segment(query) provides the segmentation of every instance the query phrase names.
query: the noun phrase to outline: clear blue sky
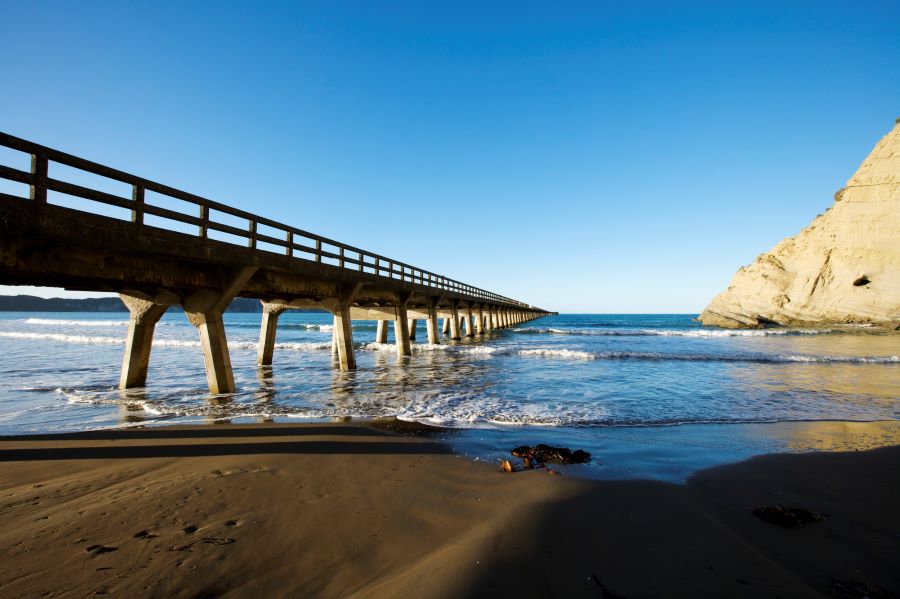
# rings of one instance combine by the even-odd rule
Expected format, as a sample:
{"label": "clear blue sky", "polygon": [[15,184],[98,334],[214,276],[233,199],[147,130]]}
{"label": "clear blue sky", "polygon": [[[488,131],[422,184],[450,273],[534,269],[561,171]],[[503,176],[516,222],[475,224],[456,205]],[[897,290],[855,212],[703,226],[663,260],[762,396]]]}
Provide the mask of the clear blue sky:
{"label": "clear blue sky", "polygon": [[363,247],[548,308],[571,312],[698,312],[740,266],[812,221],[900,114],[900,3],[892,1],[731,3],[617,2],[401,3],[381,2],[249,3],[27,2],[0,0],[0,54],[3,58],[0,130],[48,145]]}

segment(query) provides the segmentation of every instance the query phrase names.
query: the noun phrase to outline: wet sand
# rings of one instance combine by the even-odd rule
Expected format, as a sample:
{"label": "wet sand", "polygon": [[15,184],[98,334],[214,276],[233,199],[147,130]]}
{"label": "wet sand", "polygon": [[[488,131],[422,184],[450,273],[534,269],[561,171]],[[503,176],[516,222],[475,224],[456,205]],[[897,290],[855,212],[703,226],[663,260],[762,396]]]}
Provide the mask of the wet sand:
{"label": "wet sand", "polygon": [[[427,437],[405,435],[361,425],[329,424],[270,424],[161,428],[0,439],[0,597],[120,595],[129,597],[302,596],[345,597],[613,597],[692,596],[743,597],[892,596],[900,592],[900,446],[867,451],[764,456],[698,473],[684,485],[645,481],[591,481],[539,470],[505,475],[495,465],[463,459]],[[752,507],[776,504],[804,506],[828,515],[827,519],[796,529],[784,529],[753,516]]]}

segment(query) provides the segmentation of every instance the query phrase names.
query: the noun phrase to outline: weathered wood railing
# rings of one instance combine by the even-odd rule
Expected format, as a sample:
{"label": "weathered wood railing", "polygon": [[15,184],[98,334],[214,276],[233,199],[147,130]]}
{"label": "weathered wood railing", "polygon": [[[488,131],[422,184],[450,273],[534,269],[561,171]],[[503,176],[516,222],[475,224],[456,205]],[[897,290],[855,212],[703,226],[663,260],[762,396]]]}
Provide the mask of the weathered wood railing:
{"label": "weathered wood railing", "polygon": [[[469,296],[486,302],[525,307],[523,303],[408,264],[348,245],[183,191],[0,132],[0,145],[31,156],[31,170],[27,171],[0,164],[0,178],[29,186],[31,202],[48,203],[48,192],[54,192],[128,210],[135,226],[145,226],[145,217],[149,215],[197,227],[197,237],[208,240],[211,230],[245,239],[246,245],[256,251],[271,251],[258,246],[262,243],[278,248],[293,259],[324,263],[435,289]],[[131,199],[51,177],[49,171],[52,162],[129,185],[131,190]],[[147,191],[195,205],[199,211],[196,216],[165,208],[147,202]],[[220,222],[211,217],[211,212],[217,212],[247,221],[246,227],[242,228]],[[280,236],[270,235],[260,231],[261,226],[276,231]],[[25,199],[24,197],[0,192],[3,197]],[[234,243],[228,240],[216,238],[219,242]]]}

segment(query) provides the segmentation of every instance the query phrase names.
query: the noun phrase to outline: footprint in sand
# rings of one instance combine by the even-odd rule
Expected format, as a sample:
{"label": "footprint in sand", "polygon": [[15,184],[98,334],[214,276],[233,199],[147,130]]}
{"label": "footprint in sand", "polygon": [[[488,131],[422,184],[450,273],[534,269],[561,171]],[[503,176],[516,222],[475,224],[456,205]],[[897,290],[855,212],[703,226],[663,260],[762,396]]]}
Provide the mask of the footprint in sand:
{"label": "footprint in sand", "polygon": [[106,553],[117,551],[118,547],[113,547],[101,545],[94,545],[87,547],[85,551],[89,553],[93,557]]}

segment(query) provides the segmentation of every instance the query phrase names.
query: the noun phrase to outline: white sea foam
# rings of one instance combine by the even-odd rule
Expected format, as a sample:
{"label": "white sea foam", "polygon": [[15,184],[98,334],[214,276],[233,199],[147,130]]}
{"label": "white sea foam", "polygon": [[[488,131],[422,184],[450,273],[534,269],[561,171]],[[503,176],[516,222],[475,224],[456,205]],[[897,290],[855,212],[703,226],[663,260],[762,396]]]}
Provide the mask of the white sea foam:
{"label": "white sea foam", "polygon": [[[119,337],[78,335],[70,335],[55,333],[14,332],[0,331],[0,337],[48,341],[81,344],[98,344],[121,345],[125,343],[125,337]],[[276,343],[275,348],[299,351],[313,351],[331,348],[330,342],[320,343],[296,343],[287,342],[283,343]],[[201,347],[200,340],[174,339],[161,338],[153,340],[153,347]],[[242,341],[238,340],[228,342],[228,346],[233,349],[255,349],[259,346],[256,341]]]}
{"label": "white sea foam", "polygon": [[12,332],[4,331],[0,333],[0,337],[20,339],[47,340],[71,343],[92,344],[123,344],[125,338],[101,336],[69,335],[54,333],[46,333]]}
{"label": "white sea foam", "polygon": [[480,428],[486,425],[512,426],[523,425],[546,426],[577,425],[600,420],[606,415],[605,409],[599,404],[588,406],[559,405],[550,403],[532,404],[482,393],[478,391],[465,392],[432,392],[408,394],[410,402],[396,413],[398,419],[456,428]]}
{"label": "white sea foam", "polygon": [[900,356],[851,356],[829,355],[799,355],[713,354],[620,351],[591,352],[565,349],[538,348],[522,350],[514,353],[522,356],[586,360],[624,360],[677,361],[736,362],[771,363],[849,363],[872,364],[900,364]]}
{"label": "white sea foam", "polygon": [[61,326],[95,326],[100,327],[129,326],[129,320],[84,320],[29,318],[23,322],[32,325]]}
{"label": "white sea foam", "polygon": [[[274,348],[299,351],[308,351],[331,350],[331,342],[314,343],[310,342],[300,343],[288,342],[276,343]],[[252,347],[256,348],[256,343],[252,343]]]}
{"label": "white sea foam", "polygon": [[577,350],[549,348],[536,348],[534,349],[524,349],[514,352],[518,355],[525,356],[545,357],[571,359],[588,360],[596,359],[597,355],[590,352]]}
{"label": "white sea foam", "polygon": [[760,337],[827,334],[839,332],[835,329],[709,329],[579,329],[537,328],[536,327],[512,329],[517,332],[531,334],[555,334],[560,335],[629,337],[634,336],[699,337],[721,338],[730,337]]}
{"label": "white sea foam", "polygon": [[[474,345],[468,346],[421,343],[415,343],[410,346],[414,353],[423,352],[452,352],[473,355],[490,355],[496,353],[501,353],[505,350],[501,348],[482,345]],[[393,343],[383,343],[371,342],[362,345],[360,349],[370,351],[387,351],[396,352],[396,345]]]}

